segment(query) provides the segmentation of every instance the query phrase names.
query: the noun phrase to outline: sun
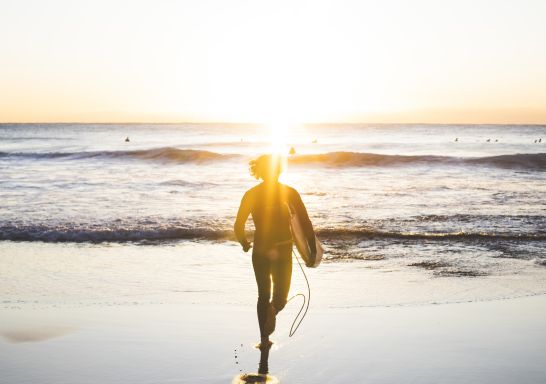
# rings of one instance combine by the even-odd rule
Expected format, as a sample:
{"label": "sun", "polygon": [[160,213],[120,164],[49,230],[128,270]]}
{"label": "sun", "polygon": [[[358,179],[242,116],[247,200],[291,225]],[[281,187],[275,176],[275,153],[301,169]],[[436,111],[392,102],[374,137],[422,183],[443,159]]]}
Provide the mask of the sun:
{"label": "sun", "polygon": [[274,121],[266,125],[269,136],[270,150],[272,154],[286,155],[288,152],[288,148],[290,137],[290,130],[291,124],[285,121]]}

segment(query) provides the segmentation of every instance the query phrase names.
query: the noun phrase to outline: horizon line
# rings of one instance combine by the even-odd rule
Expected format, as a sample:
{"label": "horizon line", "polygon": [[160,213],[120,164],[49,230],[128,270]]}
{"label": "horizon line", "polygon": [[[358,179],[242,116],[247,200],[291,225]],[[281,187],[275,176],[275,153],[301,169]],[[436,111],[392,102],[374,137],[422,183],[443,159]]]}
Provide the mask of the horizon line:
{"label": "horizon line", "polygon": [[[109,125],[120,124],[143,125],[147,124],[162,125],[190,124],[213,125],[218,124],[241,125],[266,125],[269,123],[259,122],[247,122],[225,121],[172,121],[168,122],[164,121],[81,121],[26,121],[20,122],[0,121],[0,125],[14,124],[12,125],[21,124],[82,124]],[[546,126],[546,122],[538,123],[531,123],[519,122],[513,123],[509,122],[489,123],[461,122],[376,122],[356,121],[354,122],[307,122],[297,123],[294,125],[353,125],[357,124],[370,125],[493,125],[532,126]]]}

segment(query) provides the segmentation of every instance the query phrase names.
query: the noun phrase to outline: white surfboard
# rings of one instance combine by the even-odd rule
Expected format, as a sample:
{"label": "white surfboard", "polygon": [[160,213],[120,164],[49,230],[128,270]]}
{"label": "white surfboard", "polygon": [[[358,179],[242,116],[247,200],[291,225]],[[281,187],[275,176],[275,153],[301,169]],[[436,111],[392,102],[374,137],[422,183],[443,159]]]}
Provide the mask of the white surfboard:
{"label": "white surfboard", "polygon": [[316,255],[313,261],[312,258],[310,247],[305,234],[303,226],[297,214],[288,206],[290,212],[291,220],[290,218],[292,236],[297,250],[301,257],[304,261],[307,266],[311,268],[316,268],[321,262],[324,251],[321,244],[315,235],[314,239],[316,247]]}

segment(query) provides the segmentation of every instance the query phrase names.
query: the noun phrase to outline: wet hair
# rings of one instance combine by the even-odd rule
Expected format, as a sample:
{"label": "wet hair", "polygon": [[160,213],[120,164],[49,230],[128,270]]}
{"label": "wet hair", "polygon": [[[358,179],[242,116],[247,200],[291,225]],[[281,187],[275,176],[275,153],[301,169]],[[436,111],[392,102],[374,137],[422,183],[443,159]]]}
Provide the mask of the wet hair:
{"label": "wet hair", "polygon": [[268,180],[277,179],[283,171],[284,167],[285,159],[281,155],[265,154],[254,159],[249,162],[249,168],[251,175],[257,179]]}

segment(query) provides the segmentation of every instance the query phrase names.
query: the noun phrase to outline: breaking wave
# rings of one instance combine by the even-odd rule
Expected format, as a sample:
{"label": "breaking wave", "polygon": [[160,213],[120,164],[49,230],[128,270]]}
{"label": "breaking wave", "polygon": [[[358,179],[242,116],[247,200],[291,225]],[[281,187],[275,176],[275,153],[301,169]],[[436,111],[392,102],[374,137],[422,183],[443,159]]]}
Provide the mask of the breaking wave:
{"label": "breaking wave", "polygon": [[222,154],[203,150],[181,149],[170,147],[165,147],[161,148],[126,151],[95,151],[73,152],[54,152],[36,153],[20,152],[14,153],[4,152],[0,152],[0,157],[11,157],[33,159],[39,160],[56,159],[78,160],[81,159],[132,159],[151,160],[168,161],[180,163],[188,163],[192,162],[199,163],[225,160],[241,156],[236,154]]}
{"label": "breaking wave", "polygon": [[[72,225],[49,226],[45,225],[19,225],[5,224],[0,226],[0,240],[19,241],[64,242],[87,242],[91,243],[112,242],[164,241],[173,240],[235,240],[232,230],[226,227],[206,228],[201,226],[196,228],[173,225],[133,227],[115,226],[91,227]],[[375,240],[379,239],[392,240],[461,241],[492,241],[503,240],[526,241],[546,241],[546,233],[523,234],[513,233],[467,232],[445,233],[409,232],[411,233],[382,231],[370,229],[346,229],[342,228],[324,229],[317,228],[317,234],[320,239],[326,242]]]}
{"label": "breaking wave", "polygon": [[456,157],[424,155],[389,155],[369,153],[349,152],[330,152],[332,153],[303,155],[295,156],[290,158],[291,164],[320,164],[333,167],[354,167],[377,166],[397,166],[413,164],[432,165],[478,165],[504,168],[542,170],[546,170],[546,153],[501,155],[497,156],[479,157]]}
{"label": "breaking wave", "polygon": [[[378,166],[382,167],[412,165],[446,165],[485,166],[509,169],[536,170],[546,171],[546,153],[522,154],[516,154],[481,157],[458,157],[427,155],[393,155],[355,152],[330,152],[321,154],[309,154],[290,156],[289,163],[297,165],[315,165],[331,167],[367,167]],[[50,159],[137,159],[147,161],[164,161],[180,163],[203,163],[229,160],[246,157],[239,154],[227,154],[202,150],[182,149],[171,147],[125,151],[52,152],[39,153],[21,152],[0,152],[0,157],[9,158],[9,157],[41,160]]]}
{"label": "breaking wave", "polygon": [[125,227],[107,226],[99,228],[63,225],[63,226],[34,225],[23,226],[19,225],[4,225],[0,227],[0,240],[23,241],[60,242],[94,243],[109,242],[130,242],[149,241],[172,240],[223,240],[231,239],[232,235],[232,231],[217,229],[192,228],[177,226],[165,226],[157,228],[150,226],[140,228],[136,227]]}

